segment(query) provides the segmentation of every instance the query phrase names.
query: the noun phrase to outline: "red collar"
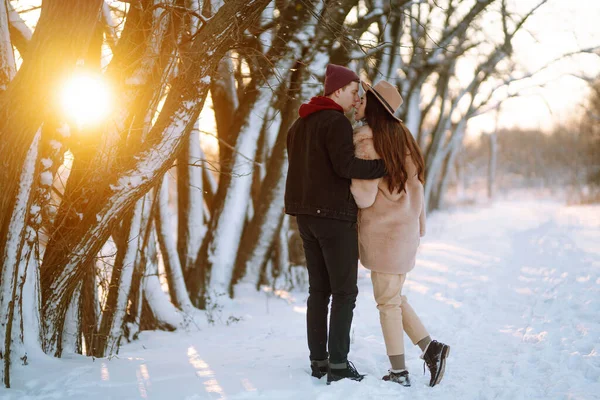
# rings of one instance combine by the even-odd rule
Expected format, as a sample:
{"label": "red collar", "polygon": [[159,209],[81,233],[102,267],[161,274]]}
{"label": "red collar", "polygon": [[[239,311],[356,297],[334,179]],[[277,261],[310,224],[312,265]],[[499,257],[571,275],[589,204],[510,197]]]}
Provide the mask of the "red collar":
{"label": "red collar", "polygon": [[316,96],[311,99],[309,103],[302,104],[299,110],[299,114],[301,118],[305,118],[314,113],[319,111],[326,110],[335,110],[343,113],[344,111],[342,107],[330,98],[322,96]]}

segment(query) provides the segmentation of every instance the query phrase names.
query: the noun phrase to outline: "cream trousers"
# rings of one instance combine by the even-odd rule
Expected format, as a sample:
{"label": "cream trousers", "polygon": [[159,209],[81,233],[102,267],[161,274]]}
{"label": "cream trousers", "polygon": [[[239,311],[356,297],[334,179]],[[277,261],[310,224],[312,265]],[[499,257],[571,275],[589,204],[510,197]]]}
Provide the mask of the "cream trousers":
{"label": "cream trousers", "polygon": [[403,333],[406,332],[413,344],[417,344],[421,340],[429,335],[425,328],[413,309],[408,302],[406,297],[401,294],[402,288],[406,278],[406,274],[390,274],[371,271],[371,277],[374,295],[380,315],[380,320],[388,357],[389,356],[404,354],[404,337]]}

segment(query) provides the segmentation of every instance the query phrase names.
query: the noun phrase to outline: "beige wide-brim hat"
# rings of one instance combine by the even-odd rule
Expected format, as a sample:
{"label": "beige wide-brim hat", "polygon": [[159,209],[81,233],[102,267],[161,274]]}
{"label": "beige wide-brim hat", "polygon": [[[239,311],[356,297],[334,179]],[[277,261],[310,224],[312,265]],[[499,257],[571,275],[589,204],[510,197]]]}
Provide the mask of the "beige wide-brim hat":
{"label": "beige wide-brim hat", "polygon": [[392,117],[401,122],[403,121],[400,118],[396,117],[395,113],[402,104],[403,100],[400,94],[395,86],[386,81],[381,81],[372,86],[363,81],[361,83],[365,92],[369,91],[374,94],[384,107],[388,111]]}

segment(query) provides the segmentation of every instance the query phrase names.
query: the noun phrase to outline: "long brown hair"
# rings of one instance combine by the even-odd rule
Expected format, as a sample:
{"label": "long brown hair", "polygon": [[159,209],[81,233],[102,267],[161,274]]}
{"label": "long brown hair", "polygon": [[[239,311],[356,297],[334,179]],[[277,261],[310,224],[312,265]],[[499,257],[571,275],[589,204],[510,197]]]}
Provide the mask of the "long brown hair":
{"label": "long brown hair", "polygon": [[386,177],[390,192],[405,190],[405,185],[409,177],[406,164],[406,157],[409,153],[416,168],[419,181],[424,184],[424,160],[420,149],[414,138],[404,123],[393,118],[373,93],[368,90],[366,94],[367,102],[365,112],[365,118],[373,133],[373,141],[375,150],[383,160],[388,173]]}

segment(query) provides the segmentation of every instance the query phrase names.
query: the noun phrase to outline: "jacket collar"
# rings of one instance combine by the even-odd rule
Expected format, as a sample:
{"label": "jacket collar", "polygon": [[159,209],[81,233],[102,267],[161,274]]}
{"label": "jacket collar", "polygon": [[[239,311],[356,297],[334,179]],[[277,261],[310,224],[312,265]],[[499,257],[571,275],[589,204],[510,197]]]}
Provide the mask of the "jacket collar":
{"label": "jacket collar", "polygon": [[319,111],[326,110],[335,110],[343,113],[343,108],[334,101],[327,97],[321,96],[317,96],[312,98],[309,102],[301,105],[299,110],[299,114],[301,118],[305,118]]}

